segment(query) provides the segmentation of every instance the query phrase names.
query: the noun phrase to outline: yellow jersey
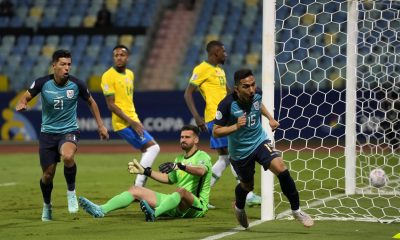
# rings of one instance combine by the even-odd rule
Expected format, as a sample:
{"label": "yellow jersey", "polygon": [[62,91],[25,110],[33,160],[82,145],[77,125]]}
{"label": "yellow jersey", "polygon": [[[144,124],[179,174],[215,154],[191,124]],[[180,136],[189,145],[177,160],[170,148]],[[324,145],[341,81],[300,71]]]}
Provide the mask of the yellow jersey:
{"label": "yellow jersey", "polygon": [[[105,96],[114,95],[115,99],[115,105],[119,107],[128,117],[135,121],[140,121],[136,112],[135,107],[133,102],[134,84],[134,72],[126,68],[125,73],[120,73],[116,71],[114,67],[111,67],[102,75],[101,84],[102,91]],[[112,113],[112,126],[114,131],[118,131],[130,126],[127,122],[116,115],[117,114]]]}
{"label": "yellow jersey", "polygon": [[204,61],[198,65],[194,68],[192,76],[190,80],[190,84],[197,86],[201,94],[204,99],[206,104],[204,112],[204,116],[205,122],[209,122],[214,120],[216,113],[218,105],[223,98],[227,95],[226,86],[226,76],[224,70],[218,65],[214,66],[205,61]]}

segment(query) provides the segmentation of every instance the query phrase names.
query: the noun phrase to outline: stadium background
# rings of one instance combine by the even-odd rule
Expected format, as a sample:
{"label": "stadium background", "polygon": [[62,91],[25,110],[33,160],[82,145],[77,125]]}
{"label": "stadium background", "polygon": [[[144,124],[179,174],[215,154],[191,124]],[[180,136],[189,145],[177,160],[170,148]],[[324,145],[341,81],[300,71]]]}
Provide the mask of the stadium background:
{"label": "stadium background", "polygon": [[[175,140],[181,125],[194,122],[183,100],[183,91],[187,85],[193,67],[206,58],[205,44],[210,40],[219,39],[224,43],[228,53],[228,59],[224,67],[229,84],[231,85],[233,72],[240,67],[250,67],[254,72],[259,85],[261,85],[262,15],[262,0],[256,0],[161,1],[155,0],[105,0],[104,2],[111,13],[113,26],[107,27],[95,27],[96,15],[103,4],[103,0],[73,0],[69,1],[55,0],[12,0],[14,13],[12,17],[0,16],[1,41],[0,46],[0,110],[2,114],[0,121],[2,141],[31,141],[36,139],[40,128],[40,97],[31,103],[31,111],[18,113],[13,110],[20,93],[30,86],[34,79],[49,72],[51,54],[57,49],[63,48],[71,50],[73,59],[72,74],[86,81],[100,107],[102,115],[110,130],[110,113],[107,109],[100,88],[100,78],[102,73],[112,65],[111,50],[118,43],[124,44],[130,48],[132,52],[128,66],[136,72],[135,89],[135,103],[142,122],[155,138],[161,140]],[[327,68],[327,78],[337,78],[336,70],[343,66],[345,59],[338,48],[327,48],[334,41],[339,44],[344,42],[344,36],[327,36],[316,38],[316,44],[305,37],[301,45],[304,49],[315,44],[332,52],[331,55],[338,56],[333,63],[327,59],[320,59],[317,68],[312,60],[305,63],[304,69],[315,69],[311,72],[317,84],[324,84],[320,68]],[[86,106],[79,106],[78,119],[82,132],[82,139],[96,139],[97,135],[94,120],[88,113]],[[277,61],[286,60],[289,51],[294,51],[297,59],[307,58],[307,52],[295,51],[295,43],[295,39],[286,44],[285,49],[280,49],[278,44],[277,54],[283,50],[282,54],[277,55]],[[338,120],[333,112],[332,118],[311,118],[313,126],[336,124]],[[281,7],[277,12],[277,19],[283,18],[288,14],[300,14],[304,9],[296,8],[292,9]],[[277,42],[283,42],[289,38],[288,32],[283,30],[277,34]],[[345,22],[345,16],[336,13],[333,20],[339,24]],[[306,33],[296,26],[290,34],[300,37]],[[309,134],[326,135],[325,129],[321,127],[315,131],[311,130]],[[304,25],[314,17],[309,14],[300,19]],[[334,11],[343,0],[326,6]],[[339,125],[334,130],[340,136],[343,132],[344,128]],[[289,19],[284,26],[289,28],[297,23]],[[287,64],[288,69],[297,67],[295,60]],[[295,79],[287,75],[284,80],[286,85]],[[335,81],[337,89],[343,88],[343,81]],[[327,99],[337,99],[336,94],[326,94]],[[343,112],[344,108],[343,104],[336,107],[335,111]],[[310,7],[317,12],[320,5],[315,4]],[[326,25],[331,28],[335,32],[335,25]],[[277,105],[280,93],[276,91]],[[285,128],[286,124],[283,120],[280,127]],[[292,101],[281,102],[290,106]],[[204,104],[199,100],[199,108]],[[290,138],[291,131],[285,137]],[[118,138],[114,133],[111,138]],[[303,134],[307,135],[307,129]]]}

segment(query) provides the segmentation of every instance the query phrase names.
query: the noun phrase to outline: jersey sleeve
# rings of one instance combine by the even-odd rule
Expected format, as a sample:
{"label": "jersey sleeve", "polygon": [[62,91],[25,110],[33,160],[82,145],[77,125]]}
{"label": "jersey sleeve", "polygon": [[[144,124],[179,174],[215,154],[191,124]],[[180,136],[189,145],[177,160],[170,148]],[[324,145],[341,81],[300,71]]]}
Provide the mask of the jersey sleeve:
{"label": "jersey sleeve", "polygon": [[199,86],[209,77],[206,71],[205,71],[198,67],[195,67],[193,71],[192,75],[190,79],[190,84],[197,86]]}
{"label": "jersey sleeve", "polygon": [[231,102],[230,100],[231,96],[229,95],[223,99],[219,104],[217,110],[214,122],[214,124],[221,126],[226,126],[228,122],[229,119]]}
{"label": "jersey sleeve", "polygon": [[211,157],[206,153],[202,151],[200,156],[197,158],[196,159],[195,166],[204,167],[207,171],[208,172],[212,171],[211,168],[212,168],[211,161]]}
{"label": "jersey sleeve", "polygon": [[32,98],[34,97],[41,92],[41,90],[44,84],[49,78],[49,76],[45,76],[47,77],[42,77],[37,79],[33,82],[28,90],[29,93],[31,94]]}
{"label": "jersey sleeve", "polygon": [[91,95],[89,89],[88,89],[86,84],[84,82],[77,79],[76,78],[76,83],[78,87],[79,91],[79,97],[80,97],[86,101],[90,98]]}
{"label": "jersey sleeve", "polygon": [[104,95],[106,96],[113,95],[115,94],[114,79],[107,74],[106,73],[102,75],[101,83],[101,87]]}

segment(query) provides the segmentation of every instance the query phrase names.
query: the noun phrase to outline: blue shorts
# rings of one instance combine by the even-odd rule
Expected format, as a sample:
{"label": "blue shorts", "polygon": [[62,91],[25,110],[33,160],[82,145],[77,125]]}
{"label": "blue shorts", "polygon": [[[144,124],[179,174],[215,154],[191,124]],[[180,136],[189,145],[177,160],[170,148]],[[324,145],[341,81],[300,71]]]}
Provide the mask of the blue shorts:
{"label": "blue shorts", "polygon": [[141,137],[137,134],[138,133],[131,128],[132,127],[128,127],[126,128],[116,132],[119,135],[124,139],[130,144],[137,149],[141,149],[143,145],[144,145],[150,141],[154,139],[153,138],[145,129],[144,132],[143,137]]}
{"label": "blue shorts", "polygon": [[214,124],[214,121],[209,121],[211,122],[206,123],[208,130],[209,135],[210,133],[210,148],[212,149],[227,148],[228,144],[228,139],[226,136],[224,137],[217,138],[213,137],[212,132]]}
{"label": "blue shorts", "polygon": [[255,162],[257,162],[263,166],[264,170],[268,170],[271,162],[274,159],[281,156],[281,153],[275,149],[272,145],[268,139],[262,143],[247,157],[243,159],[237,160],[230,159],[231,164],[235,170],[238,176],[239,180],[246,183],[250,182],[254,182],[255,166]]}
{"label": "blue shorts", "polygon": [[66,142],[73,142],[76,146],[79,139],[79,131],[74,131],[69,133],[63,134],[57,134],[47,133],[41,132],[39,138],[39,149],[40,163],[42,167],[46,167],[52,164],[60,162],[60,149],[62,145]]}

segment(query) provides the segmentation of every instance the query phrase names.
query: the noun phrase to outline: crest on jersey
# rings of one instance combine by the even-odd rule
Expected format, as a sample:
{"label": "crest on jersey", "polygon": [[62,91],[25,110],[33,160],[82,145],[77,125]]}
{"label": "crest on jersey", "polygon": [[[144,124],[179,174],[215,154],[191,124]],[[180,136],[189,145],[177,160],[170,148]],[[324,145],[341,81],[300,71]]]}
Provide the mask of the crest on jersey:
{"label": "crest on jersey", "polygon": [[253,105],[256,111],[257,110],[258,111],[260,107],[260,105],[258,101],[256,102],[254,102]]}
{"label": "crest on jersey", "polygon": [[67,98],[73,98],[74,94],[74,90],[67,90],[66,92]]}

